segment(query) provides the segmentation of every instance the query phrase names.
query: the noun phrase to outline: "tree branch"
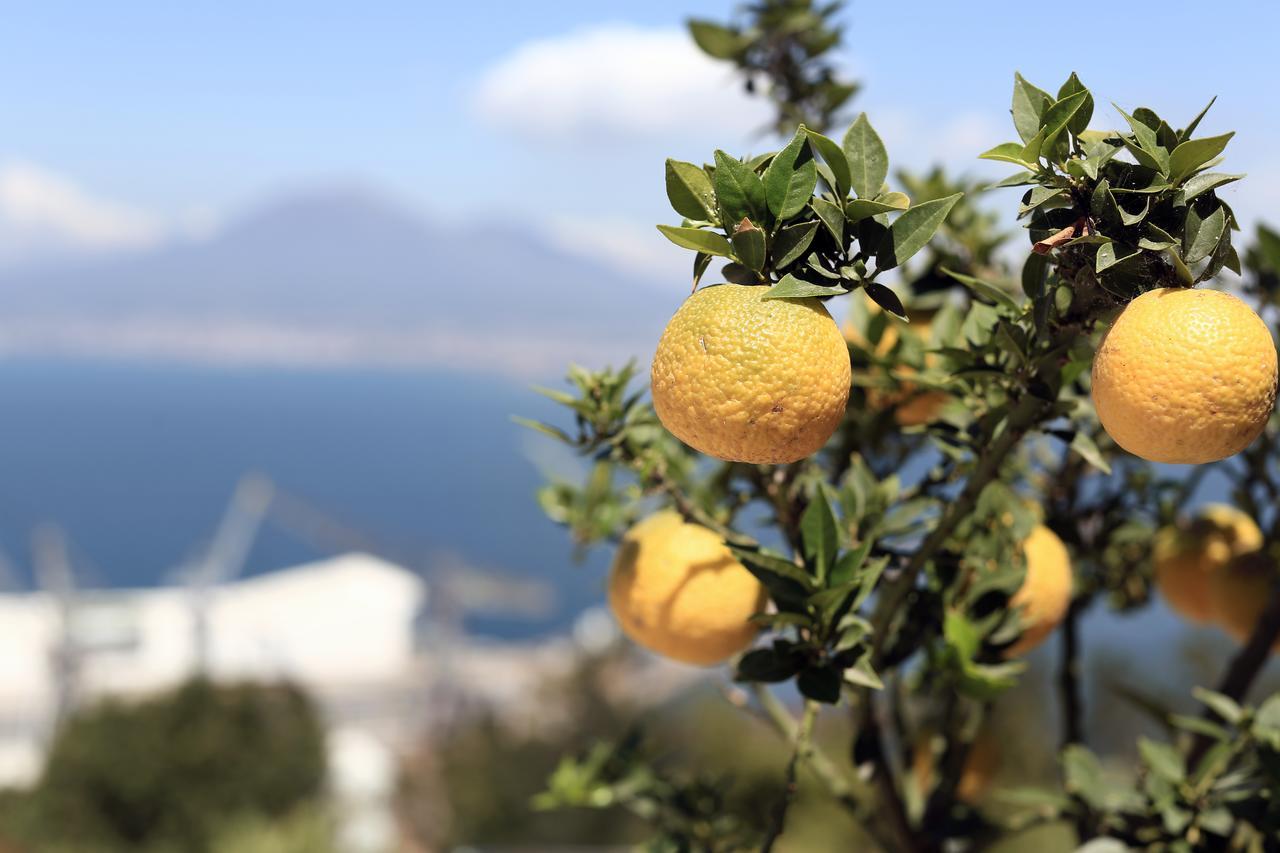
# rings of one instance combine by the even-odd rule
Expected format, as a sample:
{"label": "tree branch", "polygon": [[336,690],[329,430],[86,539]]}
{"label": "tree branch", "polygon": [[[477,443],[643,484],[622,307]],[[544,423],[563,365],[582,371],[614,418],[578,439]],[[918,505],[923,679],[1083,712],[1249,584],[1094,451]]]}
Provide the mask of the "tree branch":
{"label": "tree branch", "polygon": [[931,557],[942,547],[958,525],[972,512],[983,489],[996,478],[1005,459],[1016,446],[1027,430],[1038,422],[1047,404],[1037,398],[1026,398],[1011,412],[1004,431],[980,457],[978,464],[958,496],[947,508],[939,522],[914,553],[897,578],[883,592],[871,617],[874,634],[873,667],[880,664],[887,648],[886,637],[892,620],[913,588],[920,573]]}
{"label": "tree branch", "polygon": [[785,829],[786,816],[791,804],[794,800],[797,788],[798,767],[801,761],[809,758],[811,754],[810,740],[818,709],[818,703],[812,700],[806,700],[803,716],[796,727],[793,739],[793,750],[786,768],[785,785],[782,797],[775,808],[773,824],[761,848],[761,853],[770,853],[775,843]]}
{"label": "tree branch", "polygon": [[[1270,599],[1247,642],[1232,659],[1225,674],[1217,687],[1217,691],[1238,702],[1242,701],[1269,657],[1273,647],[1280,636],[1280,585],[1275,585],[1272,590]],[[1188,754],[1188,764],[1194,767],[1211,745],[1213,739],[1202,734],[1196,737]],[[1211,710],[1207,709],[1203,715],[1207,718],[1217,717]]]}
{"label": "tree branch", "polygon": [[1084,713],[1081,693],[1079,620],[1089,603],[1089,598],[1081,596],[1073,599],[1062,624],[1062,654],[1058,676],[1063,725],[1061,737],[1061,747],[1084,742]]}

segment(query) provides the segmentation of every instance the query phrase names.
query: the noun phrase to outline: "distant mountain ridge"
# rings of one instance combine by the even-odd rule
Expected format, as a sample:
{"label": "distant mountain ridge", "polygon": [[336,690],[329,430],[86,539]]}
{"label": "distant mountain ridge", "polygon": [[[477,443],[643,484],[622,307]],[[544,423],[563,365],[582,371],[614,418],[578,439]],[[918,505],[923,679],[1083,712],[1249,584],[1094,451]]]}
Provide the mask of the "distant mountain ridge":
{"label": "distant mountain ridge", "polygon": [[143,253],[101,258],[64,267],[0,271],[0,354],[69,355],[241,363],[390,365],[473,369],[528,376],[558,371],[570,359],[589,364],[647,356],[677,300],[594,262],[567,254],[510,225],[491,228],[434,225],[370,192],[334,191],[292,197],[256,210],[205,242],[174,244]]}

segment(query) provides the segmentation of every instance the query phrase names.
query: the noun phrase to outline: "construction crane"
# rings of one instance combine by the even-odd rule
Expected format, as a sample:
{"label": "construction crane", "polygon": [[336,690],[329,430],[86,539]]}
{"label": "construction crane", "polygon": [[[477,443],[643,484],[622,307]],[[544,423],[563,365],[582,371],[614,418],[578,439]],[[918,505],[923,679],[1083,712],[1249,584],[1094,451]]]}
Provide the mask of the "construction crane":
{"label": "construction crane", "polygon": [[44,524],[34,529],[31,538],[32,557],[37,584],[52,597],[57,609],[59,622],[59,638],[52,652],[55,693],[55,720],[61,720],[73,709],[77,698],[78,679],[81,661],[81,651],[74,629],[74,623],[77,586],[70,558],[66,535],[62,528],[52,524]]}
{"label": "construction crane", "polygon": [[192,611],[193,649],[196,671],[203,674],[208,670],[210,651],[208,616],[212,598],[217,588],[238,576],[243,570],[253,543],[269,509],[275,490],[274,485],[265,476],[250,473],[240,479],[213,537],[197,559],[183,567],[180,576],[188,587]]}

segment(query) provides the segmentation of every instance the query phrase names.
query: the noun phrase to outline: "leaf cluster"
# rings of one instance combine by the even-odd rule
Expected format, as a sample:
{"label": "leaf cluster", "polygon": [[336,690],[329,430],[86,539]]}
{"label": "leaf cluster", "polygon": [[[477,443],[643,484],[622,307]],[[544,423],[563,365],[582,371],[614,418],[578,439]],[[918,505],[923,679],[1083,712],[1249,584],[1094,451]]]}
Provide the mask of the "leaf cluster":
{"label": "leaf cluster", "polygon": [[802,126],[783,149],[743,161],[717,150],[713,163],[700,166],[670,159],[666,164],[666,191],[673,208],[686,218],[681,226],[657,226],[676,245],[695,251],[694,287],[715,257],[728,258],[723,277],[733,283],[771,285],[767,298],[830,297],[861,287],[885,309],[904,317],[902,301],[875,277],[902,264],[929,242],[961,195],[957,194],[912,205],[907,195],[888,188],[889,157],[882,140],[863,113],[849,128],[840,143]]}
{"label": "leaf cluster", "polygon": [[773,128],[782,136],[802,124],[824,131],[860,89],[857,83],[840,79],[829,55],[842,39],[842,28],[834,21],[844,5],[840,2],[816,3],[811,0],[760,0],[741,6],[743,22],[726,24],[705,20],[690,20],[687,27],[696,45],[709,56],[732,63],[743,78],[746,92],[767,96],[777,113]]}

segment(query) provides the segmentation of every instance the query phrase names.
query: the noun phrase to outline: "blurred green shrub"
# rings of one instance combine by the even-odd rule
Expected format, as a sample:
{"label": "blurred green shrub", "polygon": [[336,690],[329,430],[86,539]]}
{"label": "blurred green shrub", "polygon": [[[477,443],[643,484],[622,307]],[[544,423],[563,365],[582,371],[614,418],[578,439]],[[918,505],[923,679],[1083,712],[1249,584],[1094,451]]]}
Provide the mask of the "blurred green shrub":
{"label": "blurred green shrub", "polygon": [[65,721],[54,739],[42,778],[29,793],[9,796],[0,815],[0,836],[18,849],[52,850],[213,851],[216,839],[237,821],[280,818],[321,792],[325,771],[324,732],[310,699],[296,687],[245,684],[224,686],[197,679],[174,691],[136,702],[108,701],[79,711]]}

